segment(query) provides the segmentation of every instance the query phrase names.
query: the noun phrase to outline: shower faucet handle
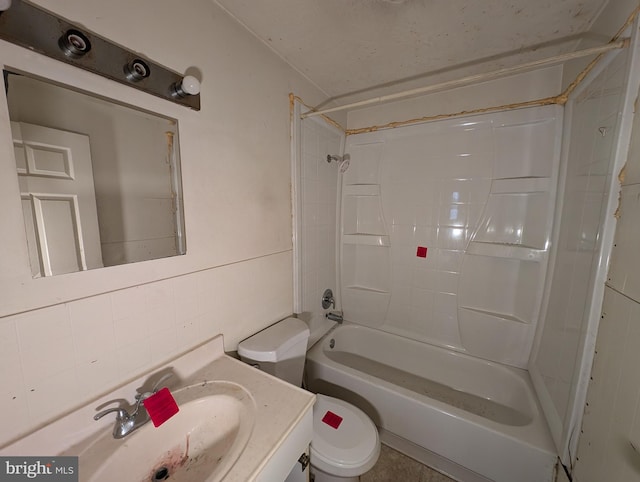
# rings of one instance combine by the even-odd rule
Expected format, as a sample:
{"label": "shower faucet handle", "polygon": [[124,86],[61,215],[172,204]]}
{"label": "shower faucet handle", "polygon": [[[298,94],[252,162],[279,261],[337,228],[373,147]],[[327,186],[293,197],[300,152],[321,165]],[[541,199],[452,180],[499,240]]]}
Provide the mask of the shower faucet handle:
{"label": "shower faucet handle", "polygon": [[335,308],[335,301],[333,295],[333,293],[331,289],[326,289],[323,294],[322,301],[322,308],[324,309],[328,309],[331,307]]}

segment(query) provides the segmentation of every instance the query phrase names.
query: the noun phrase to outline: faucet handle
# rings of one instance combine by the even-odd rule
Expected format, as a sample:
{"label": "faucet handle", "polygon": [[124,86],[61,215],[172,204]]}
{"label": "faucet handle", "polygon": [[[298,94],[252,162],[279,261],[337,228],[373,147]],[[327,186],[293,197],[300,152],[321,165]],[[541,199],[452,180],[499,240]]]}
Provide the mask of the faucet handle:
{"label": "faucet handle", "polygon": [[161,384],[165,381],[173,376],[173,373],[167,373],[164,375],[157,381],[152,390],[152,393],[156,393],[159,389]]}
{"label": "faucet handle", "polygon": [[332,290],[330,289],[326,289],[323,294],[322,301],[321,299],[323,309],[328,309],[332,306],[334,309],[335,307],[335,302]]}
{"label": "faucet handle", "polygon": [[148,418],[139,423],[138,420],[137,413],[129,414],[124,408],[109,408],[94,415],[94,420],[98,420],[108,414],[114,412],[116,413],[116,421],[113,430],[113,438],[120,439],[148,421]]}
{"label": "faucet handle", "polygon": [[139,407],[140,402],[154,394],[160,389],[160,385],[165,381],[174,375],[171,373],[167,373],[160,378],[155,384],[150,392],[136,393],[135,398],[138,402]]}
{"label": "faucet handle", "polygon": [[132,415],[137,416],[140,406],[144,400],[150,397],[154,394],[160,389],[160,385],[165,381],[174,375],[171,373],[167,373],[160,378],[155,384],[150,392],[137,393],[134,397],[136,401],[135,409]]}
{"label": "faucet handle", "polygon": [[122,408],[109,408],[98,413],[93,417],[96,421],[100,419],[106,415],[110,413],[117,412],[116,420],[127,420],[130,416],[126,410]]}

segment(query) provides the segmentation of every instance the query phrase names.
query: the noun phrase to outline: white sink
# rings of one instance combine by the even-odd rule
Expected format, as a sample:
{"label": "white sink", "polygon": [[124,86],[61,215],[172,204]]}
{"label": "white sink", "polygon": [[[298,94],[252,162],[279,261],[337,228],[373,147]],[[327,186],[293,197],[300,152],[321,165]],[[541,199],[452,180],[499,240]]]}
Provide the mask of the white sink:
{"label": "white sink", "polygon": [[[79,482],[130,482],[162,480],[162,476],[169,475],[168,481],[211,482],[269,482],[285,480],[302,452],[307,452],[313,430],[312,410],[314,395],[275,378],[224,354],[223,336],[218,335],[195,348],[75,409],[31,433],[0,448],[2,456],[39,456],[43,454],[79,456]],[[181,411],[157,428],[150,422],[123,438],[116,441],[112,434],[115,423],[115,413],[94,422],[97,410],[113,405],[113,400],[132,401],[134,394],[169,370],[175,376],[167,381]]]}
{"label": "white sink", "polygon": [[150,422],[124,438],[119,440],[114,439],[110,430],[102,435],[79,455],[81,479],[91,481],[156,481],[168,479],[172,481],[217,481],[222,479],[237,461],[249,440],[255,421],[256,404],[247,390],[235,383],[223,381],[209,381],[178,389],[173,395],[179,407],[179,412],[157,428]]}

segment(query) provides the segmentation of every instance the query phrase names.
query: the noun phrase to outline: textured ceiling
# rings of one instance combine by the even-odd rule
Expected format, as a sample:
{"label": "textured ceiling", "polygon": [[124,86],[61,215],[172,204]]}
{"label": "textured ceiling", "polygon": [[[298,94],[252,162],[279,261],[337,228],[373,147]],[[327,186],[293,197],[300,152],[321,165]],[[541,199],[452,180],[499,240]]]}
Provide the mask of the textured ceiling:
{"label": "textured ceiling", "polygon": [[[220,6],[331,97],[352,100],[365,94],[380,94],[490,70],[573,50],[608,0],[213,0]],[[599,44],[609,39],[596,39]]]}

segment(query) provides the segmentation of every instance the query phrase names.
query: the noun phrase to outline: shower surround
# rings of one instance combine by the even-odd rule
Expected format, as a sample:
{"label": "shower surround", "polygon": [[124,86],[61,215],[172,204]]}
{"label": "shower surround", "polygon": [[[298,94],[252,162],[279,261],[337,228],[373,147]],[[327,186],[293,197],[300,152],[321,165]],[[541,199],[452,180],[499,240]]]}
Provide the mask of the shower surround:
{"label": "shower surround", "polygon": [[[378,425],[383,442],[461,480],[510,482],[514,480],[548,482],[554,480],[556,451],[526,369],[542,307],[559,173],[563,112],[560,106],[544,106],[457,118],[347,137],[345,152],[351,161],[343,173],[336,162],[328,166],[329,181],[336,177],[337,279],[338,309],[342,309],[346,323],[330,332],[307,354],[307,383],[311,390],[346,399],[366,412]],[[308,182],[310,162],[320,173],[326,163],[318,131],[328,133],[328,127],[308,120],[301,123],[302,201],[309,198],[304,192],[311,187],[311,197],[319,196],[316,182]],[[317,219],[315,208],[303,209],[301,245],[302,286],[325,277],[309,276],[309,266],[322,266],[318,245],[327,239],[309,237],[309,223]],[[319,286],[315,285],[312,298],[304,288],[302,300],[310,306],[301,314],[311,319],[312,332],[317,331],[323,314],[312,308],[320,302]]]}
{"label": "shower surround", "polygon": [[346,150],[351,156],[350,166],[342,178],[341,266],[342,306],[346,320],[486,359],[526,369],[540,312],[556,195],[563,110],[557,106],[544,106],[447,120],[348,137]]}

